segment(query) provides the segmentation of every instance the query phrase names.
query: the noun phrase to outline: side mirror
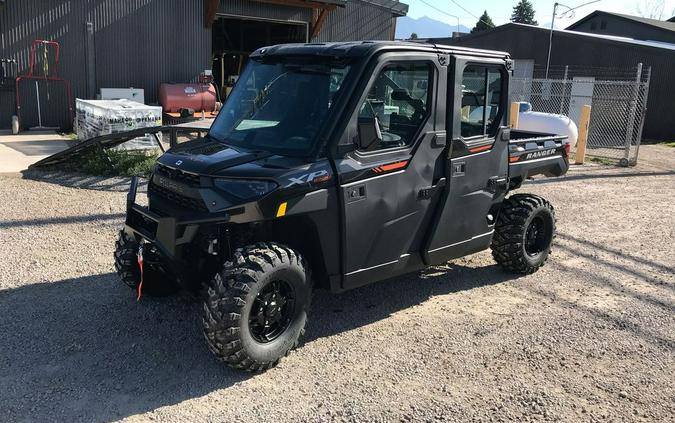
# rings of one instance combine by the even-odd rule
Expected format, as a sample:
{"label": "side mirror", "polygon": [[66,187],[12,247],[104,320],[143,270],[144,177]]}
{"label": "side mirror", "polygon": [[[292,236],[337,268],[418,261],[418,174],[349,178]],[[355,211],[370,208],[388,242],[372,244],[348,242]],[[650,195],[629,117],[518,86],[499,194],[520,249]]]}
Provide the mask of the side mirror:
{"label": "side mirror", "polygon": [[368,150],[382,142],[383,139],[378,118],[376,117],[358,117],[358,147],[362,150]]}

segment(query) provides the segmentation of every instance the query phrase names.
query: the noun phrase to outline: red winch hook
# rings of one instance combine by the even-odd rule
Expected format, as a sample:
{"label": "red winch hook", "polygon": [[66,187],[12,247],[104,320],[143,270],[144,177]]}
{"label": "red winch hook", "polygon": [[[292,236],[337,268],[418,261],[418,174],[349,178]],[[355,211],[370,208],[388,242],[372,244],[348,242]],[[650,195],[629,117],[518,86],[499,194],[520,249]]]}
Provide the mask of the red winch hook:
{"label": "red winch hook", "polygon": [[137,261],[139,266],[140,272],[140,280],[137,287],[137,302],[140,302],[141,297],[142,293],[143,277],[143,246],[141,245],[140,244],[137,253]]}

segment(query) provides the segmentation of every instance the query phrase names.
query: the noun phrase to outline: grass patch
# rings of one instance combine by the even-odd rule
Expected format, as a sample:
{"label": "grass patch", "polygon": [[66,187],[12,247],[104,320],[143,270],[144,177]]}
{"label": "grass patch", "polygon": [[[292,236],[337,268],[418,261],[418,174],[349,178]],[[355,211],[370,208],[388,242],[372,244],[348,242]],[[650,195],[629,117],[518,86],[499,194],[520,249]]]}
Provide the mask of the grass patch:
{"label": "grass patch", "polygon": [[616,165],[616,161],[607,158],[599,157],[591,157],[590,160],[592,162],[604,165],[611,166]]}
{"label": "grass patch", "polygon": [[667,146],[668,147],[675,148],[675,141],[667,141],[660,144]]}
{"label": "grass patch", "polygon": [[115,150],[108,150],[104,153],[100,151],[93,150],[82,154],[73,158],[67,162],[58,167],[62,170],[102,176],[148,176],[154,167],[156,160],[161,154],[159,150],[139,151]]}

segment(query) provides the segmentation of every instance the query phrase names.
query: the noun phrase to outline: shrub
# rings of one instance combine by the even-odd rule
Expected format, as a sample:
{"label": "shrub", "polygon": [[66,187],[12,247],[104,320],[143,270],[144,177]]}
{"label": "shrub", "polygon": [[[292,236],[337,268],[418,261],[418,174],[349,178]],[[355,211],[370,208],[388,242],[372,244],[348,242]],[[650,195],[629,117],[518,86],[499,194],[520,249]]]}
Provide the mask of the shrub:
{"label": "shrub", "polygon": [[150,174],[161,152],[157,150],[142,151],[138,150],[108,150],[104,152],[100,150],[89,151],[73,158],[59,167],[62,170],[104,176],[146,176]]}

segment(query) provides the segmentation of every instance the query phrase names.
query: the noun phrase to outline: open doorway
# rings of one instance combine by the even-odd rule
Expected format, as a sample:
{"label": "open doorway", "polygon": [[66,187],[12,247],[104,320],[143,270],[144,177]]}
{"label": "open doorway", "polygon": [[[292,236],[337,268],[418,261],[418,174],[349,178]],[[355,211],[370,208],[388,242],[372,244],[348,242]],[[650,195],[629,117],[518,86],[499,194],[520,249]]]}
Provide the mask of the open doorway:
{"label": "open doorway", "polygon": [[220,93],[220,98],[224,99],[228,96],[232,86],[236,81],[247,61],[250,53],[261,47],[266,46],[285,43],[305,43],[308,39],[308,25],[304,22],[290,22],[226,16],[219,16],[214,22],[212,28],[212,66],[214,82]]}

